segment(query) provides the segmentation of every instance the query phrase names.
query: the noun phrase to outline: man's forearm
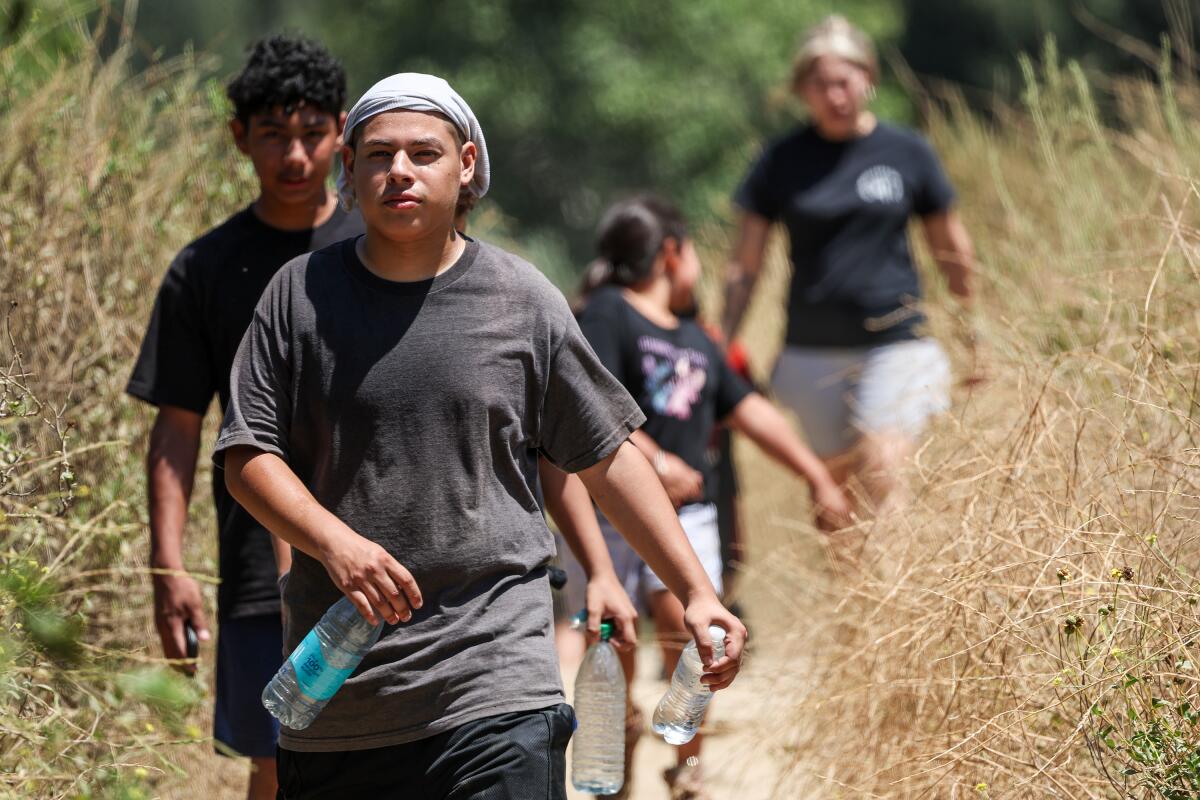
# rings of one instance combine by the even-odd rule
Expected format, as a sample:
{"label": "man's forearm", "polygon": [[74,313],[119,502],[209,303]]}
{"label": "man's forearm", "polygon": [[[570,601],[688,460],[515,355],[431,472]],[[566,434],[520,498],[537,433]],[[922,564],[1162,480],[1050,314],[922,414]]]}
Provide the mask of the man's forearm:
{"label": "man's forearm", "polygon": [[722,318],[722,330],[726,340],[731,342],[736,335],[750,302],[757,277],[757,272],[748,270],[736,262],[731,262],[726,268],[725,297]]}
{"label": "man's forearm", "polygon": [[275,536],[319,561],[339,533],[353,532],[333,514],[320,505],[291,469],[289,465],[276,455],[248,447],[230,448],[225,457],[226,486],[235,499]]}
{"label": "man's forearm", "polygon": [[771,458],[805,479],[813,486],[834,482],[823,463],[799,438],[783,415],[762,395],[753,392],[742,400],[728,419],[729,424],[736,430],[749,438]]}
{"label": "man's forearm", "polygon": [[680,525],[678,517],[653,468],[638,448],[627,441],[605,460],[579,473],[581,480],[606,516],[672,593],[683,601],[699,595],[716,595],[714,589]]}
{"label": "man's forearm", "polygon": [[613,570],[611,558],[599,527],[591,499],[585,486],[576,476],[572,476],[548,463],[543,459],[539,459],[539,469],[547,510],[554,521],[559,531],[589,578],[603,572]]}
{"label": "man's forearm", "polygon": [[194,483],[195,466],[199,451],[199,430],[194,433],[174,430],[160,419],[152,429],[146,463],[150,534],[150,563],[153,568],[172,570],[183,570],[182,545],[188,506]]}
{"label": "man's forearm", "polygon": [[285,574],[290,571],[292,559],[291,546],[274,534],[270,534],[272,547],[275,558],[277,570],[277,575],[281,577]]}
{"label": "man's forearm", "polygon": [[226,486],[237,501],[274,535],[322,563],[334,584],[349,597],[361,614],[373,624],[382,619],[393,624],[410,619],[412,612],[423,605],[420,592],[411,574],[379,545],[360,536],[316,500],[286,462],[276,455],[247,446],[231,447],[225,454]]}

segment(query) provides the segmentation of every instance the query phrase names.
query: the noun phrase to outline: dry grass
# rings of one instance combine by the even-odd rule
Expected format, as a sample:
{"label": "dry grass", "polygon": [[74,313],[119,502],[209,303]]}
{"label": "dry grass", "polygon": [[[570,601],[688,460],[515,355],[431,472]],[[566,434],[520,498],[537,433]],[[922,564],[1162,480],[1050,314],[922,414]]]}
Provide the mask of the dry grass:
{"label": "dry grass", "polygon": [[[905,513],[876,520],[858,565],[830,559],[788,500],[754,488],[761,468],[754,460],[747,478],[754,532],[772,541],[754,550],[747,581],[778,587],[768,633],[791,646],[781,687],[795,698],[771,739],[791,766],[778,797],[997,798],[1192,798],[1200,796],[1199,652],[1200,453],[1197,449],[1200,354],[1200,192],[1195,135],[1179,120],[1193,117],[1200,100],[1194,88],[1133,82],[1116,87],[1120,118],[1112,128],[1099,123],[1086,83],[1073,68],[1057,68],[1052,50],[1040,74],[1029,68],[1028,106],[988,126],[955,107],[933,126],[933,136],[964,196],[963,209],[978,246],[984,287],[978,324],[988,348],[991,382],[972,393],[960,390],[952,414],[940,420],[906,472],[913,499]],[[934,293],[933,326],[964,365],[946,297]],[[777,346],[778,320],[756,318],[749,334],[761,354]],[[768,280],[781,290],[787,269],[777,256]]]}
{"label": "dry grass", "polygon": [[[1184,122],[1200,110],[1196,87],[1133,82],[1115,87],[1116,121],[1102,125],[1084,81],[1070,68],[1030,70],[1029,104],[986,125],[955,106],[933,126],[933,134],[959,187],[984,270],[979,326],[990,353],[991,383],[958,399],[907,470],[914,500],[904,515],[877,520],[859,566],[836,571],[802,517],[793,486],[751,454],[742,454],[753,541],[745,585],[758,587],[752,610],[758,633],[787,655],[778,685],[792,700],[769,741],[791,765],[779,797],[1194,797],[1199,793],[1196,644],[1198,477],[1196,439],[1200,279],[1196,136]],[[141,450],[148,414],[120,396],[157,281],[177,247],[248,198],[251,178],[229,151],[213,91],[194,62],[176,62],[133,76],[120,56],[102,64],[80,43],[81,56],[53,65],[32,39],[0,53],[0,110],[9,133],[0,143],[0,296],[6,304],[0,371],[0,793],[22,797],[140,797],[185,780],[176,767],[208,749],[195,690],[156,667],[146,572]],[[786,278],[782,253],[776,253],[748,335],[761,357],[777,349],[782,320],[776,296]],[[946,297],[933,293],[933,325],[962,364]],[[193,535],[189,563],[214,573],[211,539]],[[193,504],[197,531],[211,522],[204,490]],[[706,245],[719,255],[728,245],[716,234]]]}
{"label": "dry grass", "polygon": [[[192,59],[168,63],[142,75],[130,75],[123,51],[103,62],[95,55],[88,30],[42,20],[45,26],[0,52],[0,110],[6,133],[0,148],[0,526],[0,796],[146,798],[157,775],[174,772],[171,753],[183,744],[207,738],[186,716],[200,701],[200,691],[159,664],[151,640],[141,458],[148,413],[123,397],[123,388],[160,275],[180,245],[248,195],[248,175],[230,155],[211,87],[201,81],[205,70]],[[190,562],[211,575],[215,560],[209,543],[197,537]],[[64,44],[72,55],[54,54]]]}

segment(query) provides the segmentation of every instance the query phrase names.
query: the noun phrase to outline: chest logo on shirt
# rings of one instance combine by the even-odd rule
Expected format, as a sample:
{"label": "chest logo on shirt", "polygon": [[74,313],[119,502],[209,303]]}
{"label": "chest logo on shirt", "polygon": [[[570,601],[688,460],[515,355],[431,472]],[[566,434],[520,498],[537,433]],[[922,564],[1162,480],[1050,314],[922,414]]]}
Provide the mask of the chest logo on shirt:
{"label": "chest logo on shirt", "polygon": [[885,165],[878,165],[869,168],[860,174],[856,182],[856,190],[861,200],[867,203],[892,204],[901,202],[904,197],[904,185],[902,177],[896,169]]}
{"label": "chest logo on shirt", "polygon": [[689,420],[707,381],[708,358],[704,353],[690,348],[680,348],[668,342],[649,336],[641,336],[638,341],[646,395],[652,407],[658,414],[684,420]]}

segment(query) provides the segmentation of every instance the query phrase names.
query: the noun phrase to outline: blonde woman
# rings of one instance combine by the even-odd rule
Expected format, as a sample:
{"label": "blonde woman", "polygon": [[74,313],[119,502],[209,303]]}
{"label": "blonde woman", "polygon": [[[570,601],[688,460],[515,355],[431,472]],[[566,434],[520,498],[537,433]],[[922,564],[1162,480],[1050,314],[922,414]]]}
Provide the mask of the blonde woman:
{"label": "blonde woman", "polygon": [[795,61],[792,88],[808,108],[810,121],[767,146],[734,197],[740,209],[739,231],[727,274],[724,331],[731,338],[740,324],[759,273],[772,224],[781,221],[789,233],[794,271],[787,303],[787,343],[771,378],[778,399],[796,413],[813,449],[843,486],[858,477],[872,511],[878,509],[892,492],[896,467],[907,457],[930,416],[948,408],[949,364],[938,342],[922,334],[921,288],[907,239],[908,222],[916,216],[950,290],[965,308],[971,307],[973,254],[970,239],[954,208],[955,193],[930,145],[918,133],[878,121],[869,108],[878,78],[878,61],[870,39],[840,16],[832,16],[805,33]]}

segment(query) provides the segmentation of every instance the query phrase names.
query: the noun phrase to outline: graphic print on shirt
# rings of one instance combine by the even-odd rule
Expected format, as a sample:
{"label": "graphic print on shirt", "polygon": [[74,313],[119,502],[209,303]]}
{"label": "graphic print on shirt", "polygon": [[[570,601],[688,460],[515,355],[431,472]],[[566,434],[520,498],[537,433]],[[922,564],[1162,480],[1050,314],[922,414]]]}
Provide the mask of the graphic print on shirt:
{"label": "graphic print on shirt", "polygon": [[902,202],[904,195],[904,186],[902,177],[896,169],[885,165],[879,165],[868,168],[860,174],[856,182],[856,189],[859,196],[864,202],[871,203],[889,204]]}
{"label": "graphic print on shirt", "polygon": [[708,358],[703,352],[690,348],[681,348],[655,337],[643,336],[638,339],[646,394],[654,411],[659,414],[685,420],[691,419],[693,409],[698,403],[707,380]]}

